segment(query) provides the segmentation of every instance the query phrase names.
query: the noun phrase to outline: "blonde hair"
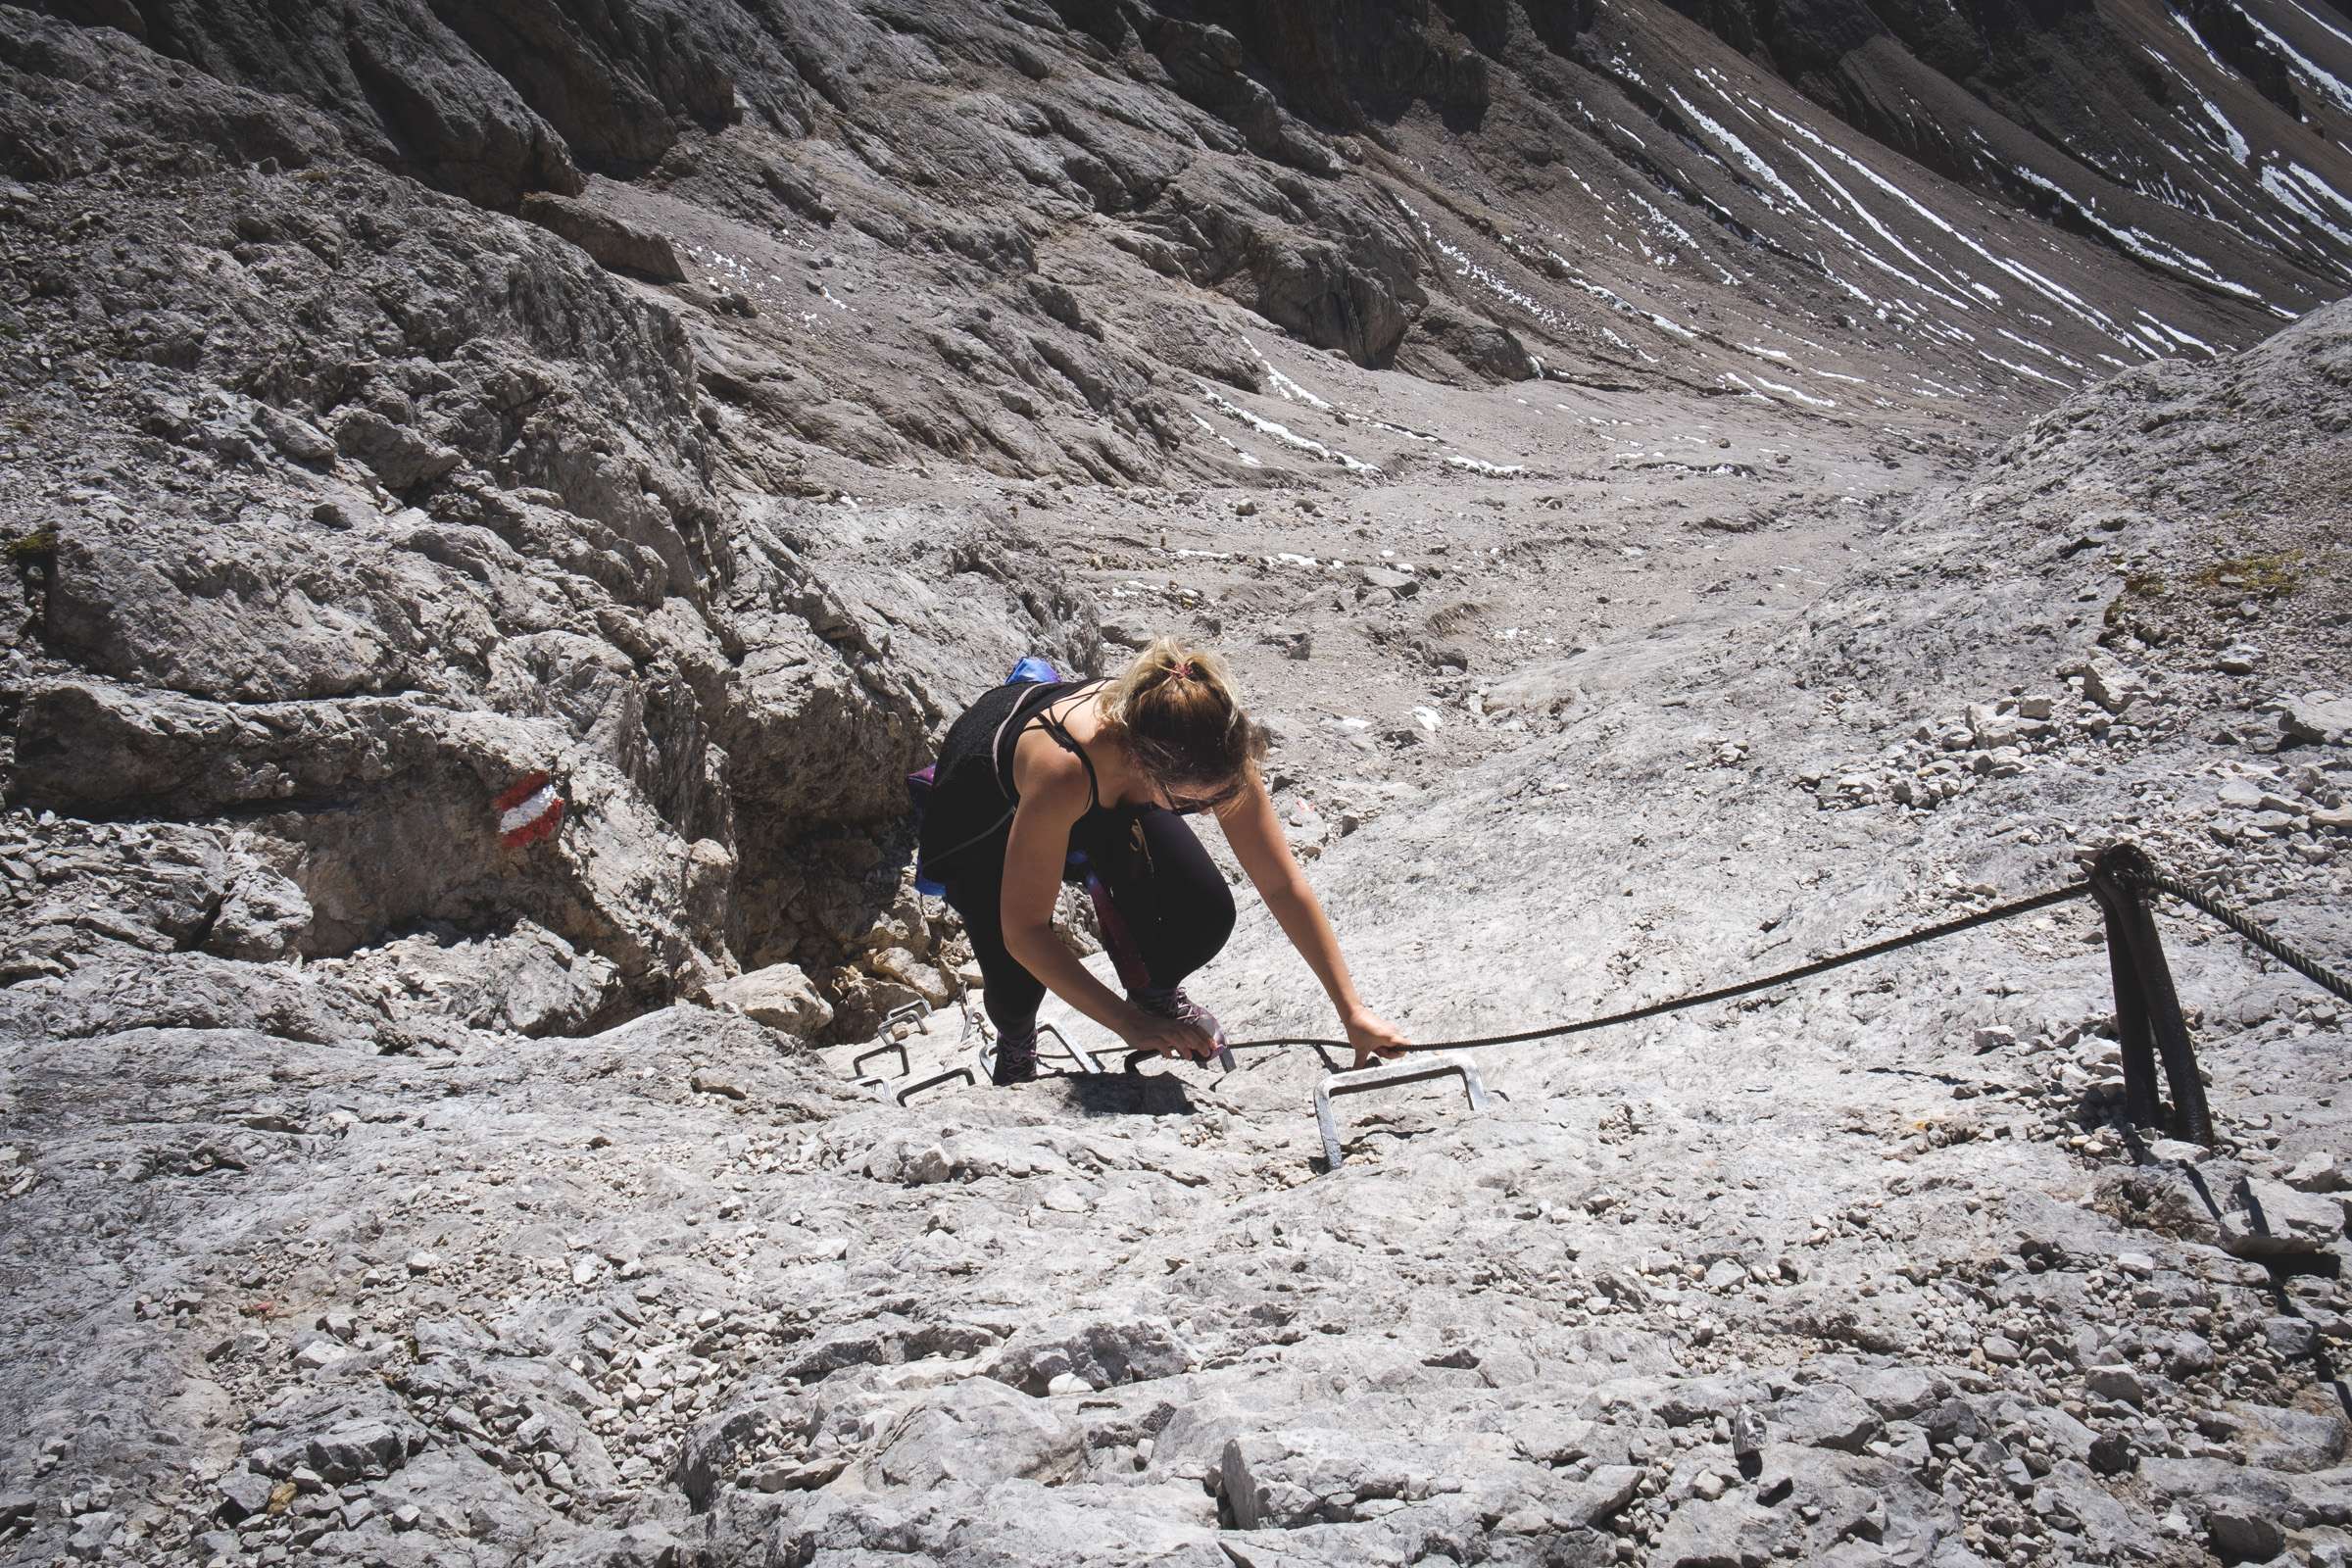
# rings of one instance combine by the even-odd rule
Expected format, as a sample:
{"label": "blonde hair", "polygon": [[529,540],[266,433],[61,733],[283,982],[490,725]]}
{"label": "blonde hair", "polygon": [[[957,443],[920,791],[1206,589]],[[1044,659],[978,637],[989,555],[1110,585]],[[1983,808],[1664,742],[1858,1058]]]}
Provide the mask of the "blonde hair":
{"label": "blonde hair", "polygon": [[1267,748],[1267,734],[1244,710],[1228,665],[1215,652],[1165,636],[1155,639],[1102,693],[1102,711],[1148,779],[1170,794],[1207,787],[1211,796],[1194,805],[1222,806],[1247,787]]}

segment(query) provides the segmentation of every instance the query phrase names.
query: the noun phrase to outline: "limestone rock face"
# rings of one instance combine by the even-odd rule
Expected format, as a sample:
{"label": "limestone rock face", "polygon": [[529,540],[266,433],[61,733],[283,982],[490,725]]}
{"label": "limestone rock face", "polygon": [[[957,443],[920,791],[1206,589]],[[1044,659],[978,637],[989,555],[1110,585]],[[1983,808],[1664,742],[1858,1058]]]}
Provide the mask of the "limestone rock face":
{"label": "limestone rock face", "polygon": [[361,153],[472,201],[510,208],[529,189],[577,190],[581,178],[568,147],[509,79],[452,32],[424,0],[402,0],[356,9],[299,8],[288,17],[255,4],[209,5],[147,0],[136,8],[148,43],[222,80],[304,101],[339,122]]}
{"label": "limestone rock face", "polygon": [[[614,965],[625,993],[661,997],[766,956],[820,956],[849,940],[792,916],[813,899],[867,899],[857,869],[810,864],[795,846],[830,825],[894,818],[905,807],[896,782],[962,693],[968,633],[984,669],[1034,648],[1093,647],[1092,615],[1000,531],[990,553],[1021,584],[942,599],[894,634],[873,608],[906,579],[902,557],[858,545],[838,575],[816,562],[849,540],[821,511],[802,521],[731,490],[701,419],[696,352],[673,310],[614,282],[568,244],[362,164],[342,164],[330,204],[290,173],[192,190],[162,245],[215,241],[243,253],[231,271],[158,270],[91,254],[77,283],[134,367],[85,411],[101,490],[45,492],[11,524],[45,539],[38,655],[19,665],[12,801],[201,820],[231,812],[270,866],[228,891],[207,940],[234,957],[343,954],[423,921],[478,930],[522,918]],[[190,115],[238,125],[239,146],[325,157],[350,131],[290,94],[267,97],[174,67],[121,37],[19,19],[24,43],[115,74],[106,93],[60,78],[73,112],[165,132]],[[556,836],[524,850],[503,845],[496,800],[517,781],[544,772],[566,808]],[[230,19],[206,43],[267,81],[317,63],[301,50],[262,59],[262,31]],[[169,453],[202,454],[216,516],[177,506]],[[905,549],[953,552],[956,536],[915,527]],[[186,19],[162,11],[154,30],[195,48]],[[25,142],[70,158],[74,137],[59,128]]]}

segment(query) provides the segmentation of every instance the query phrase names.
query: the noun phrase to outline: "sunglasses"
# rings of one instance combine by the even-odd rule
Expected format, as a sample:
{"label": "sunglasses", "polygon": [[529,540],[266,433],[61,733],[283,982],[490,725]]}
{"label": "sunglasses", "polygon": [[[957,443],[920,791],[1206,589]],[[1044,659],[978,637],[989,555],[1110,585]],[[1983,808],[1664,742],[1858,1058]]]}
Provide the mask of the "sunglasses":
{"label": "sunglasses", "polygon": [[1231,803],[1242,795],[1246,788],[1246,781],[1237,778],[1211,793],[1200,795],[1181,793],[1172,788],[1163,787],[1162,791],[1171,810],[1182,814],[1215,810]]}

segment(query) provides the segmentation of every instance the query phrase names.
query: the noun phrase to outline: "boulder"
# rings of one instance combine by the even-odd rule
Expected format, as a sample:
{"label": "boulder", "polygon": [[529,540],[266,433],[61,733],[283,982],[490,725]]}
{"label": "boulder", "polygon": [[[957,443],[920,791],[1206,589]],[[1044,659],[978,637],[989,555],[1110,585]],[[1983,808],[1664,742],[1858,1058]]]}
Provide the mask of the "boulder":
{"label": "boulder", "polygon": [[2287,1185],[2301,1192],[2315,1194],[2332,1194],[2345,1192],[2351,1185],[2331,1151],[2319,1151],[2305,1156],[2287,1171],[2284,1178]]}
{"label": "boulder", "polygon": [[986,1368],[987,1376],[1033,1394],[1042,1394],[1058,1375],[1075,1374],[1097,1389],[1177,1376],[1190,1366],[1194,1354],[1163,1319],[1142,1318],[1123,1321],[1103,1320],[1051,1323],[1020,1330]]}
{"label": "boulder", "polygon": [[464,460],[456,449],[436,442],[410,426],[395,423],[384,415],[368,407],[353,407],[340,412],[332,422],[332,437],[339,452],[368,467],[387,490],[397,493],[444,477]]}
{"label": "boulder", "polygon": [[954,999],[954,985],[939,968],[924,961],[907,949],[901,947],[888,947],[868,955],[867,964],[874,973],[912,991],[933,1007],[944,1006]]}
{"label": "boulder", "polygon": [[2300,1192],[2282,1183],[2243,1176],[2231,1194],[2231,1205],[2221,1217],[2222,1246],[2236,1256],[2249,1258],[2321,1253],[2344,1240],[2346,1219],[2343,1203],[2334,1197]]}
{"label": "boulder", "polygon": [[711,986],[709,995],[713,1005],[741,1012],[760,1023],[804,1038],[815,1036],[833,1021],[833,1009],[798,965],[780,962]]}
{"label": "boulder", "polygon": [[2145,684],[2137,673],[2103,652],[2094,652],[2085,658],[2080,667],[2085,697],[2111,713],[2120,714],[2146,694]]}
{"label": "boulder", "polygon": [[1793,1394],[1774,1404],[1770,1416],[1771,1431],[1785,1442],[1860,1453],[1883,1430],[1880,1419],[1863,1397],[1841,1384],[1824,1384]]}
{"label": "boulder", "polygon": [[522,199],[520,214],[527,220],[573,243],[606,269],[666,283],[683,281],[687,274],[669,239],[576,198],[535,191]]}
{"label": "boulder", "polygon": [[1076,1465],[1080,1442],[1044,1403],[1023,1396],[988,1379],[970,1379],[931,1393],[883,1437],[865,1468],[875,1484],[925,1492],[950,1483],[988,1484],[1021,1476],[1054,1479]]}
{"label": "boulder", "polygon": [[272,960],[298,950],[313,918],[313,906],[298,885],[270,869],[256,866],[238,878],[225,895],[205,944],[207,951],[225,957],[253,960]]}
{"label": "boulder", "polygon": [[2324,693],[2315,692],[2285,702],[2281,713],[2281,728],[2286,739],[2311,744],[2342,745],[2352,741],[2352,699],[2332,699]]}
{"label": "boulder", "polygon": [[283,1480],[306,1468],[332,1486],[385,1477],[402,1468],[428,1441],[426,1432],[387,1389],[372,1381],[309,1394],[298,1386],[259,1415],[246,1446],[247,1465],[257,1474]]}
{"label": "boulder", "polygon": [[1379,1517],[1397,1505],[1463,1491],[1464,1482],[1449,1469],[1447,1451],[1384,1437],[1328,1429],[1298,1428],[1249,1435],[1229,1440],[1221,1455],[1216,1481],[1238,1529],[1288,1529]]}

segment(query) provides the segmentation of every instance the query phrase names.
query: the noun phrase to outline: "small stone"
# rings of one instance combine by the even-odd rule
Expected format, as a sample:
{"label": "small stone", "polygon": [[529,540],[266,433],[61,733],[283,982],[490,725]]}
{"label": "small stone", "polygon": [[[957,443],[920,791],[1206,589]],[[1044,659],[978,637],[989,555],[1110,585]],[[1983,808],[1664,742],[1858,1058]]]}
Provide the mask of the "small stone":
{"label": "small stone", "polygon": [[2283,1179],[2288,1186],[2305,1193],[2324,1194],[2341,1193],[2352,1187],[2330,1152],[2317,1152],[2306,1156],[2289,1169]]}
{"label": "small stone", "polygon": [[1049,1396],[1092,1393],[1092,1385],[1083,1377],[1073,1372],[1065,1372],[1055,1376],[1049,1381],[1046,1392]]}
{"label": "small stone", "polygon": [[816,1491],[834,1481],[847,1469],[850,1454],[834,1454],[772,1467],[754,1476],[749,1484],[758,1491],[770,1494],[792,1491]]}
{"label": "small stone", "polygon": [[2234,1255],[2247,1258],[2285,1255],[2311,1255],[2326,1251],[2345,1236],[2345,1215],[2342,1203],[2327,1196],[2299,1192],[2282,1183],[2249,1177],[2241,1178],[2232,1195],[2232,1204],[2221,1217],[2222,1246]]}
{"label": "small stone", "polygon": [[2243,778],[2231,778],[2225,781],[2216,792],[2221,805],[2235,809],[2253,810],[2259,808],[2264,799],[2264,792],[2250,780]]}
{"label": "small stone", "polygon": [[2261,1326],[2265,1342],[2273,1352],[2282,1359],[2293,1360],[2307,1358],[2313,1354],[2318,1345],[2317,1331],[2312,1323],[2298,1317],[2278,1315],[2266,1318]]}
{"label": "small stone", "polygon": [[1380,566],[1362,565],[1355,568],[1356,579],[1369,590],[1384,590],[1400,597],[1416,593],[1421,585],[1419,579],[1411,574]]}
{"label": "small stone", "polygon": [[747,1101],[751,1096],[731,1075],[713,1067],[693,1070],[689,1077],[689,1086],[697,1092],[739,1102]]}
{"label": "small stone", "polygon": [[251,1516],[265,1512],[270,1505],[274,1482],[244,1468],[223,1478],[218,1485],[219,1500],[214,1515],[223,1523],[234,1525]]}
{"label": "small stone", "polygon": [[1736,1410],[1731,1421],[1732,1447],[1735,1457],[1743,1462],[1751,1461],[1759,1455],[1767,1438],[1767,1424],[1761,1412],[1744,1404]]}
{"label": "small stone", "polygon": [[2337,745],[2352,740],[2352,700],[2330,700],[2324,694],[2314,692],[2285,703],[2281,718],[2281,727],[2287,739],[2304,743]]}
{"label": "small stone", "polygon": [[421,1276],[433,1273],[441,1266],[441,1258],[434,1251],[419,1250],[409,1254],[406,1260],[406,1267],[412,1275]]}
{"label": "small stone", "polygon": [[2138,1407],[2144,1403],[2146,1396],[2138,1375],[2132,1367],[2121,1364],[2109,1364],[2091,1367],[2085,1375],[2085,1388],[2095,1396]]}
{"label": "small stone", "polygon": [[2264,1507],[2245,1498],[2227,1497],[2208,1500],[2205,1506],[2207,1540],[2213,1550],[2225,1563],[2268,1562],[2284,1550],[2285,1541],[2281,1526]]}
{"label": "small stone", "polygon": [[318,1370],[334,1365],[355,1353],[347,1348],[327,1339],[318,1339],[303,1346],[294,1356],[296,1365],[306,1370]]}
{"label": "small stone", "polygon": [[2145,685],[2137,674],[2104,652],[2093,652],[2083,662],[2081,668],[2085,696],[2110,713],[2121,714],[2145,694]]}

